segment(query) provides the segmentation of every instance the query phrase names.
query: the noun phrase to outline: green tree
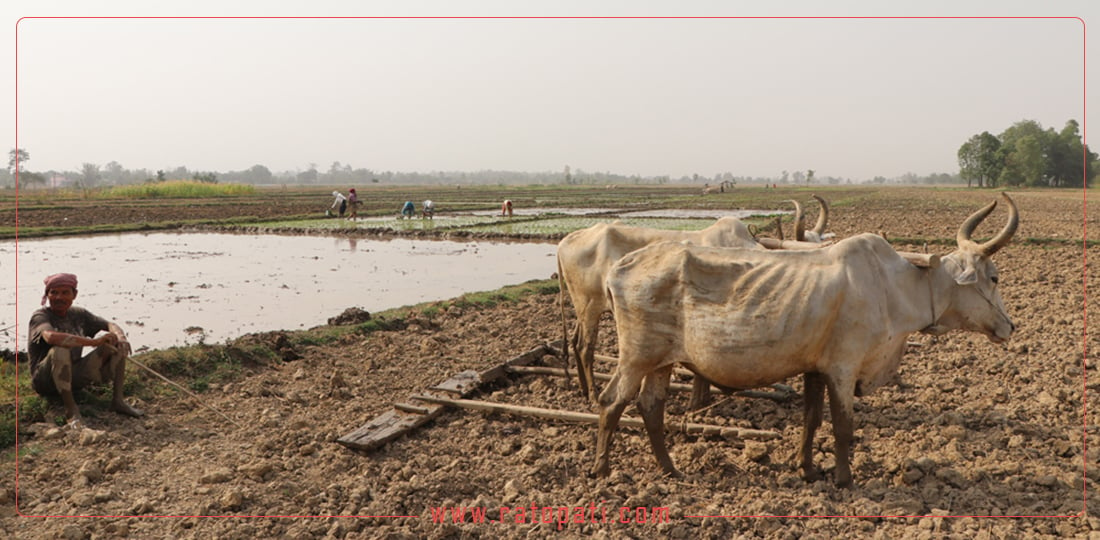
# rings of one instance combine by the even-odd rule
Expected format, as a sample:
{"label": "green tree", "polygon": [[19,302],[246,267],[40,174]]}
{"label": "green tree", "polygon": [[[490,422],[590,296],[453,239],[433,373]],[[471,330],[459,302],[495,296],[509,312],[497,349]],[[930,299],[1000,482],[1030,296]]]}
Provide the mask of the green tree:
{"label": "green tree", "polygon": [[217,174],[213,172],[208,172],[204,173],[200,172],[193,173],[192,179],[195,181],[204,183],[217,184]]}
{"label": "green tree", "polygon": [[1098,156],[1089,150],[1087,146],[1083,144],[1079,129],[1079,125],[1076,121],[1071,119],[1065,125],[1061,131],[1056,134],[1050,129],[1047,167],[1045,173],[1050,185],[1058,187],[1082,187],[1095,176],[1095,162]]}
{"label": "green tree", "polygon": [[265,166],[260,164],[256,164],[247,171],[249,180],[251,183],[262,184],[269,184],[273,182],[273,176],[270,170]]}
{"label": "green tree", "polygon": [[297,179],[299,183],[306,184],[313,184],[317,183],[318,177],[318,173],[315,163],[310,163],[310,169],[297,173]]}
{"label": "green tree", "polygon": [[1046,168],[1046,161],[1044,153],[1044,140],[1042,136],[1026,135],[1016,141],[1014,151],[1006,157],[1006,164],[1015,169],[1016,174],[1008,179],[1008,185],[1019,185],[1038,186],[1044,184],[1044,172]]}
{"label": "green tree", "polygon": [[18,175],[18,182],[22,185],[28,187],[35,184],[45,186],[47,180],[45,175],[38,173],[28,171],[24,171]]}
{"label": "green tree", "polygon": [[101,178],[100,167],[99,165],[91,163],[83,163],[80,178],[80,185],[86,188],[96,186]]}
{"label": "green tree", "polygon": [[1003,158],[999,153],[1001,144],[998,138],[987,131],[973,136],[959,148],[957,155],[960,168],[960,177],[967,179],[967,186],[971,188],[973,180],[977,180],[978,187],[993,187],[1003,167]]}
{"label": "green tree", "polygon": [[1015,123],[999,135],[1001,143],[1001,153],[1004,167],[998,177],[999,183],[1006,186],[1041,185],[1043,178],[1043,174],[1046,169],[1046,143],[1047,135],[1040,124],[1033,120],[1024,120]]}
{"label": "green tree", "polygon": [[8,173],[15,175],[17,168],[20,173],[25,169],[24,165],[30,158],[29,152],[24,149],[14,148],[9,151]]}
{"label": "green tree", "polygon": [[123,184],[125,181],[126,171],[122,165],[116,161],[110,161],[104,167],[104,179],[112,184]]}

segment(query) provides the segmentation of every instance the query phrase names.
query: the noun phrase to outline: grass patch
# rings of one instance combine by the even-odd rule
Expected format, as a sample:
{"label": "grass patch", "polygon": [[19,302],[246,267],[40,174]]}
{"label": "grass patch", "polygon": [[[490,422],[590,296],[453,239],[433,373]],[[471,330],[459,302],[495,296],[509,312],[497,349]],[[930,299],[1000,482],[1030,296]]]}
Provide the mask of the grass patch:
{"label": "grass patch", "polygon": [[106,189],[95,194],[94,198],[105,199],[123,198],[136,199],[194,198],[213,197],[226,197],[250,195],[255,193],[255,187],[251,185],[237,184],[220,184],[183,180],[176,181],[152,182],[142,184],[117,186]]}
{"label": "grass patch", "polygon": [[65,422],[59,403],[55,407],[48,399],[38,395],[32,388],[28,365],[24,363],[13,364],[5,361],[0,367],[0,448],[7,448],[15,444],[17,418],[16,395],[18,378],[18,424],[25,424],[40,422],[51,422],[61,425]]}

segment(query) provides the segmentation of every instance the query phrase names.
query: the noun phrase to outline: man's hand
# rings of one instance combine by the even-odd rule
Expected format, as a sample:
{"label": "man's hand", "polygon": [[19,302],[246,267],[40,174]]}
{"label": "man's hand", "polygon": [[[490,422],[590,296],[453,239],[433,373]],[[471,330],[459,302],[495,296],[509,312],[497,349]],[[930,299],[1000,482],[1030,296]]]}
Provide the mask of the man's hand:
{"label": "man's hand", "polygon": [[119,343],[119,339],[115,334],[109,333],[105,333],[100,337],[96,339],[96,346],[107,345],[114,347]]}

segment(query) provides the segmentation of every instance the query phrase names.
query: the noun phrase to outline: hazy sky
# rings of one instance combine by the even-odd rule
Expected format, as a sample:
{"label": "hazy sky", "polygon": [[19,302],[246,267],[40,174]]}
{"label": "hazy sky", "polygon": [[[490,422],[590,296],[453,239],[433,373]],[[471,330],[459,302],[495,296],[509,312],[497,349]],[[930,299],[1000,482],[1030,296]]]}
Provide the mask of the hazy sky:
{"label": "hazy sky", "polygon": [[[972,135],[987,130],[996,134],[1025,118],[1059,130],[1071,117],[1085,125],[1085,32],[1100,21],[1100,1],[1076,0],[1047,3],[991,0],[972,2],[599,2],[324,2],[193,2],[166,7],[150,2],[59,1],[32,5],[7,2],[10,78],[18,71],[18,105],[11,78],[0,94],[11,104],[1,116],[12,126],[4,152],[14,146],[18,110],[18,145],[30,152],[29,170],[80,170],[81,164],[117,161],[127,168],[239,171],[261,163],[274,171],[328,168],[334,161],[379,171],[496,170],[559,171],[565,168],[643,175],[778,175],[783,171],[814,169],[816,175],[854,179],[957,171],[956,149]],[[307,19],[192,18],[180,19],[118,18],[122,16],[352,16],[467,16],[472,18]],[[476,18],[484,16],[685,16],[834,17],[709,19]],[[1095,36],[1089,36],[1089,59],[1099,58]],[[1096,94],[1094,69],[1090,69],[1089,94]],[[926,16],[919,19],[841,17]]]}

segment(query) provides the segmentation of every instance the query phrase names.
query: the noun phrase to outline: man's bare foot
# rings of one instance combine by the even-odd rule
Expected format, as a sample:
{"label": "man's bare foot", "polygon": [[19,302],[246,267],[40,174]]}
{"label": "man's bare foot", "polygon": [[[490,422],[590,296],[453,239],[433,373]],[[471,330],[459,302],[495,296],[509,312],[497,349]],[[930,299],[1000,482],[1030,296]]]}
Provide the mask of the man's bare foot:
{"label": "man's bare foot", "polygon": [[123,401],[112,403],[112,410],[118,413],[134,417],[139,417],[144,416],[144,412],[127,404]]}

